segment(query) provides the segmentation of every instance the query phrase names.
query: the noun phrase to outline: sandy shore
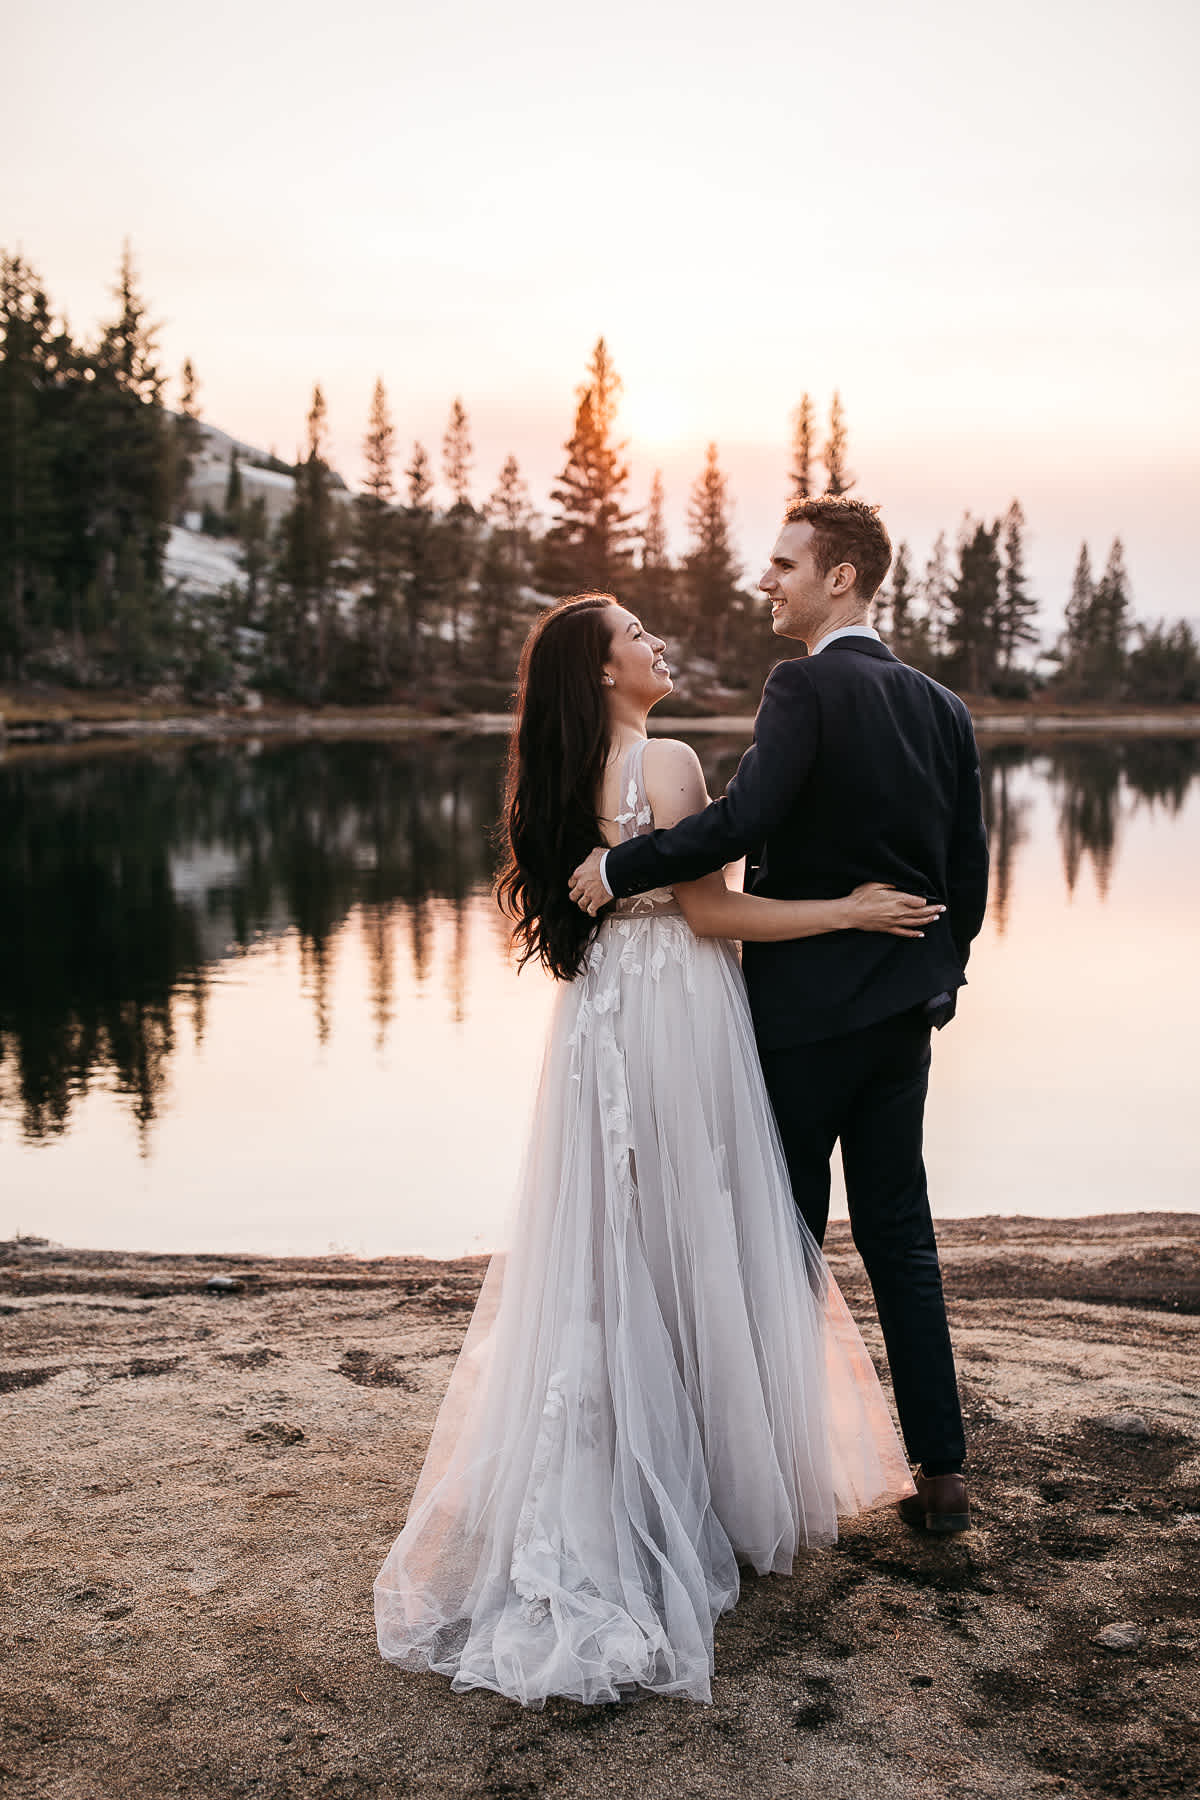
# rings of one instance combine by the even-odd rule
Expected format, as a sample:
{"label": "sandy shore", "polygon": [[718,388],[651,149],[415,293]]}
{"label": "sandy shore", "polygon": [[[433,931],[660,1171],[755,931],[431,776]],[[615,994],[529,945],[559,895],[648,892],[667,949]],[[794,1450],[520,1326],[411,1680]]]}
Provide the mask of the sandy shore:
{"label": "sandy shore", "polygon": [[[713,1706],[654,1700],[595,1711],[560,1701],[533,1715],[487,1693],[455,1698],[440,1679],[402,1675],[376,1658],[369,1585],[403,1514],[483,1270],[480,1261],[239,1259],[89,1254],[20,1243],[0,1246],[0,1451],[6,1472],[2,1541],[6,1658],[0,1705],[0,1774],[13,1797],[155,1800],[160,1796],[607,1796],[889,1800],[893,1797],[1195,1796],[1200,1783],[1200,1215],[1140,1215],[1072,1221],[976,1219],[941,1227],[970,1434],[977,1529],[949,1543],[927,1542],[885,1511],[848,1523],[839,1547],[803,1558],[792,1577],[747,1582],[737,1611],[718,1626]],[[860,1270],[842,1227],[831,1236],[830,1257],[875,1354],[880,1345]],[[225,1294],[206,1288],[213,1274],[239,1283]]]}

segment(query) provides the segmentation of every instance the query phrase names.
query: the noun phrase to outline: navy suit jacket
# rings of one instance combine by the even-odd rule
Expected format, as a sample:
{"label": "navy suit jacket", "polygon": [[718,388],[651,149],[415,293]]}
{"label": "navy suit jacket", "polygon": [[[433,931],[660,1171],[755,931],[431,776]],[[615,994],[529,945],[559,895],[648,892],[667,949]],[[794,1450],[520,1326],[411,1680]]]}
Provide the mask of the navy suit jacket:
{"label": "navy suit jacket", "polygon": [[743,947],[743,967],[760,1047],[779,1048],[855,1031],[962,986],[970,945],[984,921],[989,856],[982,813],[978,754],[969,712],[958,697],[904,663],[873,638],[837,639],[818,655],[779,663],[766,680],[753,739],[723,797],[681,823],[611,848],[604,871],[617,898],[701,876],[747,855],[747,890],[775,897],[825,899],[842,896],[864,881],[882,881],[944,903],[949,911],[918,940],[856,930]]}

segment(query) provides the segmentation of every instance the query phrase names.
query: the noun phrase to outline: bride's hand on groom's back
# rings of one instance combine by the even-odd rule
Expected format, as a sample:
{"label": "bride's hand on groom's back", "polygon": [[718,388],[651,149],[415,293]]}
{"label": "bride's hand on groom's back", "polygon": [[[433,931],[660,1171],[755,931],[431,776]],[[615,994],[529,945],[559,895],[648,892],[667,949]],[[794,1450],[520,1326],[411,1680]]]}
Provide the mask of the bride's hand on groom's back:
{"label": "bride's hand on groom's back", "polygon": [[946,909],[944,905],[904,892],[884,883],[870,882],[859,885],[845,898],[846,928],[877,932],[912,938],[922,938],[926,927],[936,922]]}

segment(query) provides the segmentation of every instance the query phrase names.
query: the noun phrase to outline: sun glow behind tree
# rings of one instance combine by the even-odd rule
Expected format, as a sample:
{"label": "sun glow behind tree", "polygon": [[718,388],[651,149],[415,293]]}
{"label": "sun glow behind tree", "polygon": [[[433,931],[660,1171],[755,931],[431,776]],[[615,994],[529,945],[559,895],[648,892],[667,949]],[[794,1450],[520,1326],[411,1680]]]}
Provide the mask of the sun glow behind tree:
{"label": "sun glow behind tree", "polygon": [[[1107,540],[1118,513],[1132,563],[1165,613],[1194,607],[1186,573],[1197,463],[1197,344],[1190,320],[1198,270],[1190,165],[1198,10],[1163,0],[1153,29],[1131,33],[1114,0],[1011,0],[999,32],[993,11],[930,0],[900,11],[876,0],[802,15],[781,0],[748,0],[736,16],[611,0],[598,34],[584,13],[524,0],[516,18],[474,0],[453,11],[374,10],[361,31],[308,0],[265,0],[239,20],[235,55],[222,33],[188,33],[186,96],[179,87],[182,22],[145,34],[141,0],[114,0],[102,11],[20,10],[5,36],[9,141],[56,146],[54,156],[11,157],[0,179],[6,239],[34,257],[79,335],[105,316],[111,249],[129,234],[165,322],[160,362],[174,371],[190,353],[204,376],[205,411],[244,440],[292,452],[299,399],[319,373],[330,408],[330,459],[357,483],[363,419],[377,373],[392,394],[399,439],[439,446],[450,399],[460,392],[470,413],[482,492],[514,452],[540,506],[559,470],[561,387],[602,328],[621,359],[636,506],[661,465],[676,535],[706,443],[715,439],[739,502],[739,552],[754,561],[786,497],[777,475],[798,393],[839,390],[852,424],[855,485],[903,517],[917,554],[964,508],[1003,509],[1016,483],[1032,520],[1031,575],[1042,592],[1065,592],[1080,539]],[[138,80],[128,80],[128,44],[138,44]]]}

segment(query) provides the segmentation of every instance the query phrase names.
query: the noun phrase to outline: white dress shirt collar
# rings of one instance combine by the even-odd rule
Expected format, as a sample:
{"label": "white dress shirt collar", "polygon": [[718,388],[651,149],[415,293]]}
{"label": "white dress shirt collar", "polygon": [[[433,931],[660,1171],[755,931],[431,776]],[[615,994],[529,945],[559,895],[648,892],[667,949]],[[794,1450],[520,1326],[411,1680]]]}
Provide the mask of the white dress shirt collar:
{"label": "white dress shirt collar", "polygon": [[815,647],[810,650],[810,655],[818,654],[832,643],[840,639],[851,637],[861,637],[882,642],[879,632],[871,626],[852,625],[834,630],[821,638]]}

